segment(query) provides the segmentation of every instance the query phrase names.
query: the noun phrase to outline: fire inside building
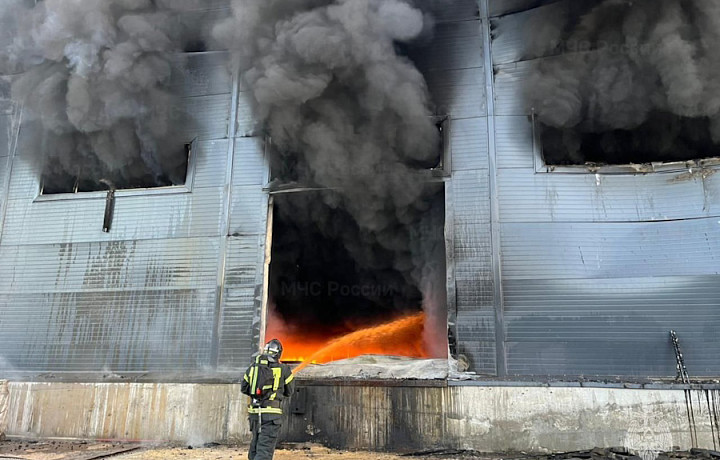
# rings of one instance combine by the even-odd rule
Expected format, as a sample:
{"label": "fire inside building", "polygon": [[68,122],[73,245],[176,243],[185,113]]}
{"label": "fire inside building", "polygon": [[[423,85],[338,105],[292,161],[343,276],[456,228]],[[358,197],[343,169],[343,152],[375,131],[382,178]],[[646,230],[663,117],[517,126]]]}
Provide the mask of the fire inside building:
{"label": "fire inside building", "polygon": [[[285,359],[302,368],[283,437],[356,448],[399,449],[437,446],[492,450],[570,450],[602,445],[662,448],[720,446],[720,174],[720,42],[720,12],[712,1],[493,0],[145,1],[11,0],[0,8],[2,55],[0,66],[0,377],[11,380],[6,422],[9,435],[224,441],[247,438],[243,401],[234,384],[264,341],[278,337],[285,345]],[[649,427],[666,427],[671,446],[637,436]],[[572,427],[573,437],[553,434],[559,425]],[[361,433],[359,420],[375,420]]]}

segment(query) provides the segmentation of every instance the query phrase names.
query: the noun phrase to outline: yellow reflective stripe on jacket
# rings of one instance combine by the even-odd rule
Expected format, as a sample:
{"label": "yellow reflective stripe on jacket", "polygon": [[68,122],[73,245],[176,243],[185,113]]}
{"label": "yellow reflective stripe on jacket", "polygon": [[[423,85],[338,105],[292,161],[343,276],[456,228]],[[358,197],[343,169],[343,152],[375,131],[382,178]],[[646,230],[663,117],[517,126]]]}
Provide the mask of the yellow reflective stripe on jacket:
{"label": "yellow reflective stripe on jacket", "polygon": [[276,399],[277,395],[277,390],[279,389],[280,381],[282,374],[282,369],[280,368],[272,367],[273,377],[273,386],[267,386],[268,388],[272,387],[273,392],[268,399],[272,401]]}
{"label": "yellow reflective stripe on jacket", "polygon": [[251,414],[277,414],[282,415],[282,409],[280,408],[266,407],[257,408],[253,407],[249,407],[248,409],[248,413]]}
{"label": "yellow reflective stripe on jacket", "polygon": [[245,374],[243,378],[244,378],[244,381],[249,383],[249,379],[247,374]]}
{"label": "yellow reflective stripe on jacket", "polygon": [[287,379],[285,380],[285,384],[288,385],[294,378],[294,374],[291,373]]}
{"label": "yellow reflective stripe on jacket", "polygon": [[[251,392],[254,394],[256,392],[257,386],[257,375],[256,368],[254,365],[251,371],[252,376],[251,377],[252,381],[251,386]],[[259,355],[256,359],[256,363],[260,363],[260,357]]]}

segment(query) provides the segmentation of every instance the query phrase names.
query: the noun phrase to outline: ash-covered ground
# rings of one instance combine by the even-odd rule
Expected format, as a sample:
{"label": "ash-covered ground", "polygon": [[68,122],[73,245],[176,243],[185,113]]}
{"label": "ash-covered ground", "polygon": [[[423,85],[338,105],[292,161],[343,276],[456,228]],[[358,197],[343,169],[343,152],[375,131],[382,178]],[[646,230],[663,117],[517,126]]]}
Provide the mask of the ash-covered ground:
{"label": "ash-covered ground", "polygon": [[[229,446],[212,444],[203,446],[181,446],[104,442],[44,440],[46,441],[14,440],[0,442],[0,459],[43,460],[93,460],[109,458],[127,460],[206,460],[247,459],[247,446]],[[331,460],[373,460],[434,459],[456,460],[471,459],[496,460],[673,460],[720,460],[720,452],[700,449],[664,453],[658,452],[634,452],[621,448],[596,448],[583,451],[563,453],[527,453],[523,452],[503,453],[481,453],[465,451],[437,450],[393,454],[387,453],[339,451],[313,444],[282,444],[276,452],[275,460],[297,460],[308,459]]]}
{"label": "ash-covered ground", "polygon": [[[142,444],[75,441],[13,441],[0,442],[0,460],[9,459],[40,460],[92,460],[109,458],[127,460],[168,460],[172,459],[193,460],[223,460],[247,458],[247,446],[235,446],[213,445],[195,447]],[[452,452],[430,454],[414,453],[410,455],[366,452],[352,452],[332,450],[318,445],[306,444],[281,445],[274,456],[276,460],[320,459],[325,460],[399,460],[405,458],[427,459],[434,458],[456,459],[479,458],[497,460],[508,457],[497,455],[475,455]]]}

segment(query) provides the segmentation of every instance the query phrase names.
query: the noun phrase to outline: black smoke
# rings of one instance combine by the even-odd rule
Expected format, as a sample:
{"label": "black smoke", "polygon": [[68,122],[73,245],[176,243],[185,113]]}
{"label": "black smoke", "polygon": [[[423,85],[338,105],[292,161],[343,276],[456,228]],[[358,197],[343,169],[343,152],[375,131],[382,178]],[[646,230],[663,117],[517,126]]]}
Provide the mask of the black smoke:
{"label": "black smoke", "polygon": [[90,187],[105,176],[122,187],[182,184],[185,179],[187,156],[184,139],[178,129],[188,120],[177,95],[170,92],[173,53],[182,51],[189,42],[197,48],[198,31],[188,27],[180,12],[201,5],[201,0],[47,0],[36,3],[20,0],[5,0],[0,8],[2,23],[8,27],[0,36],[5,51],[0,63],[2,73],[19,73],[12,86],[12,97],[23,104],[24,129],[27,137],[32,139],[32,151],[39,154],[47,185],[63,190],[63,183],[79,176],[87,182],[80,187]]}
{"label": "black smoke", "polygon": [[[433,21],[407,0],[233,0],[233,16],[215,27],[213,38],[233,51],[240,68],[244,87],[250,92],[257,121],[272,140],[274,173],[277,182],[333,190],[283,201],[278,212],[291,214],[302,220],[275,237],[292,253],[294,245],[307,245],[309,232],[324,235],[333,249],[339,244],[343,249],[335,269],[353,263],[352,272],[364,283],[398,286],[401,292],[411,288],[402,308],[419,308],[430,293],[418,294],[429,276],[432,256],[408,236],[421,224],[437,192],[427,187],[427,169],[438,164],[439,143],[425,79],[412,62],[397,51],[427,36]],[[398,300],[361,298],[360,310],[385,308]],[[292,272],[294,259],[274,261],[276,282],[281,265]],[[308,251],[308,247],[295,247],[296,251]],[[318,268],[316,278],[325,277]],[[323,250],[318,249],[318,257],[323,259]]]}
{"label": "black smoke", "polygon": [[560,54],[539,60],[526,91],[530,105],[544,129],[545,152],[557,163],[612,162],[618,163],[680,160],[717,155],[720,141],[720,47],[720,4],[713,0],[607,0],[592,2],[578,2],[585,9],[561,22],[536,25],[543,52]]}

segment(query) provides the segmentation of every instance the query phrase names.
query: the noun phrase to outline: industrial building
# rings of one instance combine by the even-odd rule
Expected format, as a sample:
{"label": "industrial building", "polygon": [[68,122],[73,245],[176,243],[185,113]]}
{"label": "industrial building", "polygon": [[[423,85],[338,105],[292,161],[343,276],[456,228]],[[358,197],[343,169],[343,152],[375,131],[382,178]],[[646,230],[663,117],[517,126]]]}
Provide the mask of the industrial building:
{"label": "industrial building", "polygon": [[[441,445],[488,450],[570,449],[623,443],[648,424],[672,434],[672,446],[717,448],[720,443],[720,358],[720,179],[716,155],[682,161],[653,162],[641,165],[553,164],[545,160],[542,130],[526,89],[535,69],[553,56],[554,51],[538,52],[537,24],[568,21],[576,0],[450,0],[423,4],[436,18],[433,40],[407,52],[427,81],[443,137],[442,160],[424,179],[435,190],[423,231],[443,244],[440,303],[446,305],[450,361],[467,363],[468,370],[439,379],[308,379],[294,400],[286,437],[295,440],[318,440],[344,447],[396,448]],[[181,93],[185,114],[181,140],[189,152],[185,184],[148,188],[84,191],[72,180],[69,189],[49,194],[33,146],[33,130],[24,122],[22,105],[11,100],[10,85],[17,75],[4,76],[0,87],[0,376],[11,381],[7,414],[9,435],[224,441],[246,438],[243,399],[233,384],[265,338],[273,283],[271,271],[279,225],[288,225],[277,209],[321,191],[278,186],[270,169],[271,142],[254,117],[247,92],[227,50],[206,48],[173,56],[172,87]],[[669,331],[676,330],[694,387],[676,384],[676,359]],[[204,12],[191,11],[208,23],[229,15],[227,1],[212,0]],[[338,407],[320,404],[331,398]]]}

